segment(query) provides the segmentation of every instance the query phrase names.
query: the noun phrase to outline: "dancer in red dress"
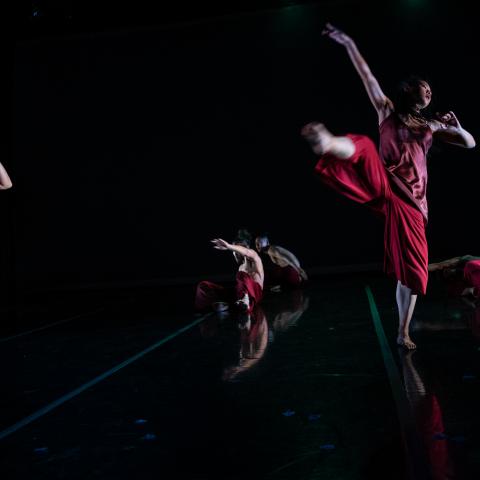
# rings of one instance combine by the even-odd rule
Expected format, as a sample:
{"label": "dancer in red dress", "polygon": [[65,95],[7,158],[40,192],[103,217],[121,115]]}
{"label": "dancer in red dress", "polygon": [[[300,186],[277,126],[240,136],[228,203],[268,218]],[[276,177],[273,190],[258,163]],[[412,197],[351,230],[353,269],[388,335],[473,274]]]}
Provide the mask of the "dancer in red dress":
{"label": "dancer in red dress", "polygon": [[302,134],[320,158],[316,166],[316,171],[324,183],[343,195],[370,208],[384,218],[385,271],[397,279],[396,297],[399,315],[398,344],[410,349],[417,348],[409,335],[409,327],[418,294],[425,294],[428,277],[428,252],[425,230],[428,213],[426,196],[427,178],[426,156],[434,138],[466,148],[474,148],[475,141],[470,133],[463,129],[454,113],[449,112],[434,119],[425,117],[422,112],[431,102],[431,89],[426,81],[413,77],[401,82],[395,103],[386,96],[351,38],[328,23],[323,33],[345,47],[352,62],[362,80],[371,101],[377,112],[380,131],[380,147],[378,152],[373,142],[363,135],[334,136],[323,124],[314,122],[303,126]]}
{"label": "dancer in red dress", "polygon": [[0,164],[0,190],[4,190],[8,189],[12,187],[12,182],[7,172],[1,163]]}

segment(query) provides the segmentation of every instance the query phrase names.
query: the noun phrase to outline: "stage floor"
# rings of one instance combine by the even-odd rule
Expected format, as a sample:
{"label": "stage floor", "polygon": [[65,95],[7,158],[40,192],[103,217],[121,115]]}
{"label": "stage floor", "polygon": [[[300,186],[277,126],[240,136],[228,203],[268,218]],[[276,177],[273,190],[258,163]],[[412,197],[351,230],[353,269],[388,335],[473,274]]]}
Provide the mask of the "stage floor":
{"label": "stage floor", "polygon": [[395,347],[396,313],[394,283],[382,275],[364,274],[319,277],[302,291],[269,293],[250,317],[232,312],[223,316],[193,314],[193,286],[103,293],[81,292],[40,298],[15,312],[15,322],[3,324],[0,342],[0,359],[3,371],[0,423],[1,479],[207,479],[401,479],[405,478],[480,479],[480,308],[460,299],[447,299],[443,285],[432,280],[427,296],[418,300],[412,335],[419,349],[411,354]]}

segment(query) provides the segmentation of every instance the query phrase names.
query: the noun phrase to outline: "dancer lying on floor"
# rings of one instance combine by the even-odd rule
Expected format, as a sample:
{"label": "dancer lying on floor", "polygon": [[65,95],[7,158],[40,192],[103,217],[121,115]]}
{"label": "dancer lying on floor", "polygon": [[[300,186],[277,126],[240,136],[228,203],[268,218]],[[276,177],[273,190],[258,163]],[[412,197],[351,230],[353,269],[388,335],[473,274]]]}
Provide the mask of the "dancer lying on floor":
{"label": "dancer lying on floor", "polygon": [[451,287],[449,292],[463,296],[472,296],[475,298],[480,298],[480,257],[466,255],[461,257],[456,257],[443,261],[430,264],[428,268],[429,272],[441,272],[443,276],[447,281]]}
{"label": "dancer lying on floor", "polygon": [[277,245],[270,245],[269,238],[265,235],[255,237],[255,246],[263,261],[265,272],[265,285],[268,285],[272,291],[279,291],[283,289],[299,288],[308,280],[308,276],[301,266],[299,261],[295,255],[286,249]]}

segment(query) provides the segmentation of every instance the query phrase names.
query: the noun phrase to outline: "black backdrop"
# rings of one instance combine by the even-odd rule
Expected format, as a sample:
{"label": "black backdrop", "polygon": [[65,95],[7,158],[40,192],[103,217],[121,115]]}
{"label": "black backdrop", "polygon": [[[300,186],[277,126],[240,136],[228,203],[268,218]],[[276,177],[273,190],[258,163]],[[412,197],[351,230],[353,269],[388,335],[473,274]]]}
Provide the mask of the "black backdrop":
{"label": "black backdrop", "polygon": [[[373,8],[347,3],[301,6],[156,28],[45,38],[17,43],[15,55],[13,110],[14,157],[10,164],[16,188],[6,194],[13,205],[13,232],[15,275],[20,289],[119,282],[202,278],[232,272],[232,257],[212,249],[208,240],[218,236],[231,239],[239,226],[270,234],[272,241],[295,251],[307,268],[382,262],[382,226],[362,208],[326,190],[312,173],[315,159],[299,135],[300,126],[313,119],[323,120],[336,133],[354,131],[378,138],[375,112],[343,48],[319,34],[324,21],[332,21],[352,35],[388,95],[397,79],[412,72],[430,78],[437,110],[454,110],[464,126],[479,138],[478,109],[477,36],[472,12],[426,0]],[[432,259],[464,254],[480,254],[477,230],[478,197],[475,191],[480,172],[479,151],[439,145],[430,155],[430,221],[428,229]]]}

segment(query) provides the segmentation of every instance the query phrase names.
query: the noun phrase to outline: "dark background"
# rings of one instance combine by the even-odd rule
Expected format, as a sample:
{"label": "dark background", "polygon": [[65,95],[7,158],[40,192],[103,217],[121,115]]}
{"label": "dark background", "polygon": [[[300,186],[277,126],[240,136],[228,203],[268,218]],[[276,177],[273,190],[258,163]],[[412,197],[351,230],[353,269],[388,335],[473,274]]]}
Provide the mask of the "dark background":
{"label": "dark background", "polygon": [[[346,30],[354,39],[388,95],[399,78],[415,72],[431,81],[435,111],[453,110],[464,126],[479,140],[477,26],[473,12],[460,2],[399,0],[394,2],[234,2],[218,7],[213,4],[173,4],[147,8],[147,3],[79,2],[22,2],[15,13],[16,34],[12,38],[12,149],[2,161],[11,174],[15,188],[1,195],[4,280],[20,290],[156,282],[192,281],[233,272],[233,259],[226,253],[213,250],[208,240],[219,236],[231,241],[239,227],[269,234],[272,242],[291,249],[308,269],[382,262],[382,226],[369,212],[325,189],[313,173],[315,159],[298,133],[303,124],[314,119],[325,121],[334,133],[359,132],[378,138],[376,114],[344,49],[320,34],[326,20]],[[430,221],[428,228],[431,260],[466,254],[479,255],[477,184],[480,172],[478,148],[473,151],[437,144],[430,155],[429,176]]]}

